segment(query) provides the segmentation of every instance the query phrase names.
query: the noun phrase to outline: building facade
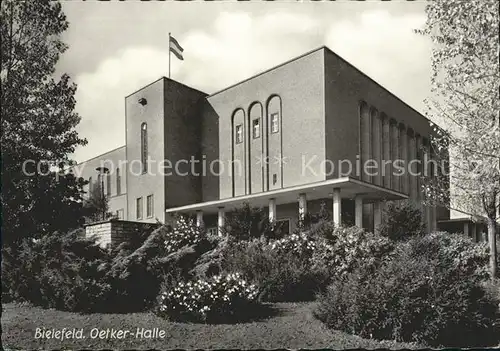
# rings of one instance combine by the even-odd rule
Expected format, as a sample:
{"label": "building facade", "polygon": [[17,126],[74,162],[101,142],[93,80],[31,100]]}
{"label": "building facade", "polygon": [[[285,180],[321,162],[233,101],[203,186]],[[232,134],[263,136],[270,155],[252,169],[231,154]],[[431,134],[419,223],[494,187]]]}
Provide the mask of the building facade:
{"label": "building facade", "polygon": [[[427,119],[353,66],[324,46],[217,92],[208,94],[164,77],[125,97],[126,145],[78,165],[78,174],[96,184],[104,184],[104,192],[110,196],[110,208],[118,217],[126,220],[145,222],[165,221],[174,213],[196,214],[198,223],[214,231],[224,224],[225,213],[244,204],[267,208],[271,220],[287,222],[291,230],[301,217],[325,204],[335,222],[355,224],[374,231],[382,220],[383,203],[388,200],[411,199],[422,208],[428,230],[436,230],[437,220],[448,220],[448,210],[423,205],[420,178],[417,174],[422,165],[412,161],[433,158],[426,147],[433,131]],[[107,167],[109,173],[99,178],[96,169],[100,165]],[[413,172],[401,171],[403,165],[408,165]]]}

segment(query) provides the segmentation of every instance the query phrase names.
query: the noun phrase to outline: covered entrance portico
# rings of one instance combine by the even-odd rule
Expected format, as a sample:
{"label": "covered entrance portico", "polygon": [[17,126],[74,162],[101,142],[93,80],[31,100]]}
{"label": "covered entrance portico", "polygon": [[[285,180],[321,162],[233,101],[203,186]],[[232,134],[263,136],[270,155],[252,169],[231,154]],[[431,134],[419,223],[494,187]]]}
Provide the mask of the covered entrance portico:
{"label": "covered entrance portico", "polygon": [[270,221],[276,221],[279,215],[278,210],[281,205],[298,203],[297,219],[303,218],[308,212],[308,204],[314,200],[329,199],[331,204],[331,210],[333,222],[338,225],[342,224],[342,199],[351,199],[354,203],[354,224],[363,228],[363,204],[373,204],[373,225],[375,230],[382,221],[382,202],[389,200],[399,200],[408,199],[407,195],[350,177],[344,177],[328,180],[264,192],[189,205],[167,209],[167,214],[182,213],[192,215],[196,213],[197,224],[203,227],[205,216],[217,214],[217,226],[219,233],[224,224],[225,213],[241,207],[246,203],[253,207],[267,207]]}

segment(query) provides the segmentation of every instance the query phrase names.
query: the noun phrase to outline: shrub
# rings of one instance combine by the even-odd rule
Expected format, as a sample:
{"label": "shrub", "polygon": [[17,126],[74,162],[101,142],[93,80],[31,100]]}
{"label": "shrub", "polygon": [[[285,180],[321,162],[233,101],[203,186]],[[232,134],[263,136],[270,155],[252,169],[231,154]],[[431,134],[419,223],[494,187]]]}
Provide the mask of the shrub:
{"label": "shrub", "polygon": [[138,248],[130,252],[138,243],[112,251],[103,250],[92,240],[85,239],[83,231],[62,235],[55,233],[44,237],[37,241],[27,240],[18,248],[3,249],[2,272],[2,295],[21,301],[27,301],[42,307],[81,312],[126,312],[139,311],[153,307],[162,284],[169,281],[173,285],[179,278],[186,279],[191,277],[190,270],[198,258],[213,246],[210,242],[204,239],[198,231],[193,229],[192,222],[181,222],[175,227],[163,226],[154,231]]}
{"label": "shrub", "polygon": [[309,261],[316,247],[316,241],[311,238],[307,233],[303,232],[298,233],[294,233],[281,239],[274,241],[270,243],[270,248],[280,254],[290,253],[298,258],[302,258]]}
{"label": "shrub", "polygon": [[159,304],[157,313],[172,320],[181,321],[204,322],[224,322],[237,320],[251,314],[252,309],[255,307],[258,290],[256,286],[248,283],[237,273],[233,273],[225,276],[218,275],[206,280],[187,281],[186,283],[180,282],[171,290],[162,292],[159,298]]}
{"label": "shrub", "polygon": [[176,221],[173,227],[168,227],[168,234],[165,239],[164,243],[166,251],[166,253],[171,253],[176,251],[185,246],[195,245],[198,244],[207,237],[205,231],[201,228],[197,226],[193,219],[181,216]]}
{"label": "shrub", "polygon": [[436,346],[474,346],[475,341],[484,346],[493,345],[500,334],[495,322],[498,315],[497,302],[486,293],[482,286],[487,278],[486,272],[487,252],[485,245],[475,244],[469,239],[444,233],[435,233],[427,236],[414,238],[398,245],[391,259],[386,261],[375,271],[369,270],[362,266],[340,279],[335,281],[328,287],[327,292],[320,297],[316,316],[331,328],[339,329],[365,337],[373,337],[379,339],[395,339],[401,341],[411,341]]}
{"label": "shrub", "polygon": [[[117,246],[111,248],[110,253],[111,257],[115,258],[118,256],[127,256],[131,254],[136,250],[143,245],[145,241],[149,238],[153,231],[163,226],[159,223],[152,223],[148,226],[141,226],[141,230],[134,231],[133,235],[128,236],[126,241],[124,241]],[[164,225],[163,228],[167,228]]]}
{"label": "shrub", "polygon": [[389,239],[397,241],[406,239],[415,236],[425,234],[425,227],[422,218],[423,218],[421,210],[415,206],[411,201],[401,201],[399,202],[391,202],[387,203],[384,212],[384,220],[378,229],[382,235],[388,237]]}
{"label": "shrub", "polygon": [[340,277],[362,265],[369,266],[375,268],[379,265],[382,260],[389,258],[394,248],[393,243],[386,238],[379,235],[371,233],[357,227],[336,227],[327,223],[322,223],[312,228],[310,237],[316,237],[316,244],[310,262],[313,268],[328,270],[332,278],[336,278]]}
{"label": "shrub", "polygon": [[299,219],[296,226],[303,230],[308,230],[313,226],[319,223],[326,222],[330,222],[331,218],[330,212],[327,210],[327,206],[325,202],[321,202],[319,211],[317,213],[311,212],[307,212],[302,220]]}
{"label": "shrub", "polygon": [[261,291],[261,300],[277,302],[284,301],[309,301],[314,299],[316,295],[326,287],[329,277],[327,271],[317,267],[312,267],[308,261],[302,260],[291,252],[286,252],[272,255],[273,259],[272,269],[262,283]]}
{"label": "shrub", "polygon": [[113,262],[106,277],[111,283],[114,288],[112,298],[116,303],[121,312],[140,311],[153,307],[161,287],[166,283],[174,284],[181,279],[186,280],[192,277],[190,271],[199,257],[212,247],[202,231],[197,228],[194,222],[180,217],[173,226],[163,226],[154,231],[144,243],[130,255],[116,258]]}
{"label": "shrub", "polygon": [[327,272],[312,269],[306,251],[289,249],[295,243],[300,242],[302,246],[308,247],[303,239],[285,239],[275,242],[268,242],[264,239],[255,239],[248,242],[233,243],[227,247],[223,254],[222,267],[225,272],[239,271],[247,279],[260,287],[261,291],[259,298],[266,301],[294,301],[311,300],[320,289],[325,285]]}
{"label": "shrub", "polygon": [[313,239],[320,238],[324,238],[322,239],[331,238],[333,232],[335,227],[336,227],[332,220],[320,220],[310,225],[308,232]]}
{"label": "shrub", "polygon": [[107,304],[106,299],[111,287],[104,277],[111,259],[107,252],[99,247],[91,240],[84,239],[82,229],[66,234],[55,233],[45,236],[38,240],[27,239],[18,247],[5,248],[3,253],[2,268],[2,289],[8,290],[11,297],[18,301],[27,301],[43,307],[85,312],[104,309]]}
{"label": "shrub", "polygon": [[238,271],[242,273],[245,278],[261,287],[261,293],[260,298],[267,301],[300,301],[313,299],[317,293],[323,291],[331,279],[341,276],[361,265],[369,265],[373,268],[377,267],[382,259],[388,258],[393,249],[393,243],[386,238],[365,231],[356,227],[334,227],[331,221],[320,221],[310,227],[308,231],[298,231],[281,239],[275,240],[257,239],[247,242],[232,243],[226,248],[222,262],[222,269],[226,272]]}
{"label": "shrub", "polygon": [[241,240],[246,241],[263,236],[267,238],[276,238],[281,236],[281,229],[274,224],[270,222],[267,211],[262,208],[257,208],[251,207],[247,202],[242,207],[230,212],[226,215],[224,227],[222,229],[223,234],[229,236],[234,240]]}

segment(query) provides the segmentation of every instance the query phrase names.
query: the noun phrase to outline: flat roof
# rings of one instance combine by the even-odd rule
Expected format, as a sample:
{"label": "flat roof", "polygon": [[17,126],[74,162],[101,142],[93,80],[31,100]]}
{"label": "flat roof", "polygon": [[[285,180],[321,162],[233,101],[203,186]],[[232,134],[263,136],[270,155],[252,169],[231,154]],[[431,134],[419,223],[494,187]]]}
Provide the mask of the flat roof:
{"label": "flat roof", "polygon": [[295,202],[300,193],[305,193],[308,200],[323,199],[331,196],[334,188],[341,188],[341,198],[352,198],[356,195],[360,195],[367,203],[382,199],[389,200],[407,199],[409,197],[402,193],[349,177],[333,179],[273,190],[246,195],[239,196],[176,207],[166,209],[166,213],[202,211],[209,213],[216,213],[219,207],[224,207],[228,210],[239,207],[248,202],[257,207],[263,207],[268,205],[269,199],[274,198],[277,205]]}
{"label": "flat roof", "polygon": [[122,146],[115,148],[104,153],[98,155],[86,160],[80,162],[70,167],[71,168],[73,168],[87,162],[89,162],[95,159],[100,158],[106,155],[117,151],[123,148],[126,148],[126,145],[122,145]]}
{"label": "flat roof", "polygon": [[305,53],[293,58],[286,61],[270,68],[260,72],[243,80],[224,88],[209,95],[207,98],[214,96],[232,88],[233,88],[253,79],[260,76],[291,63],[322,49],[327,49],[326,46],[321,46],[321,47],[311,50]]}
{"label": "flat roof", "polygon": [[204,92],[192,87],[185,84],[176,80],[169,78],[165,76],[161,76],[161,77],[152,82],[149,83],[145,85],[131,93],[125,96],[125,99],[133,95],[150,86],[156,83],[161,80],[166,80],[174,82],[187,88],[198,92],[205,95],[209,95],[208,94]]}
{"label": "flat roof", "polygon": [[361,70],[335,52],[325,45],[323,45],[291,59],[256,74],[234,84],[233,84],[207,96],[207,98],[214,96],[244,83],[265,74],[302,58],[320,50],[324,50],[334,55],[343,62],[366,78],[374,83],[384,90],[390,95],[396,99],[407,107],[415,112],[428,121],[431,122],[439,127],[440,126],[431,121],[425,116],[400,98],[392,92],[376,81]]}

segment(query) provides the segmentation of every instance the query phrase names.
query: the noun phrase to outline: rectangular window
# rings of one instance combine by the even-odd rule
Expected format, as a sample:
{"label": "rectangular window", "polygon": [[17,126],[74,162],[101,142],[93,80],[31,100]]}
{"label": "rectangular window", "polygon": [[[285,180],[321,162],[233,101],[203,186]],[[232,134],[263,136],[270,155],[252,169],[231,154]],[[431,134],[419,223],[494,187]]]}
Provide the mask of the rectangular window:
{"label": "rectangular window", "polygon": [[274,113],[272,114],[271,115],[271,133],[275,133],[279,132],[279,115],[278,113]]}
{"label": "rectangular window", "polygon": [[236,134],[235,136],[236,144],[242,143],[243,141],[243,128],[242,124],[240,124],[236,126]]}
{"label": "rectangular window", "polygon": [[217,236],[218,233],[217,228],[218,227],[211,227],[207,229],[207,235],[212,236]]}
{"label": "rectangular window", "polygon": [[147,218],[149,218],[153,217],[153,212],[154,214],[153,208],[154,204],[153,195],[148,195],[147,198]]}
{"label": "rectangular window", "polygon": [[277,174],[273,174],[273,184],[274,186],[277,182]]}
{"label": "rectangular window", "polygon": [[260,121],[259,119],[255,119],[252,121],[252,125],[253,137],[255,139],[260,137]]}
{"label": "rectangular window", "polygon": [[142,197],[140,197],[136,199],[136,218],[139,219],[137,220],[142,219],[143,213],[143,201]]}
{"label": "rectangular window", "polygon": [[122,209],[120,209],[116,211],[116,216],[118,219],[123,220],[124,218],[124,210]]}

